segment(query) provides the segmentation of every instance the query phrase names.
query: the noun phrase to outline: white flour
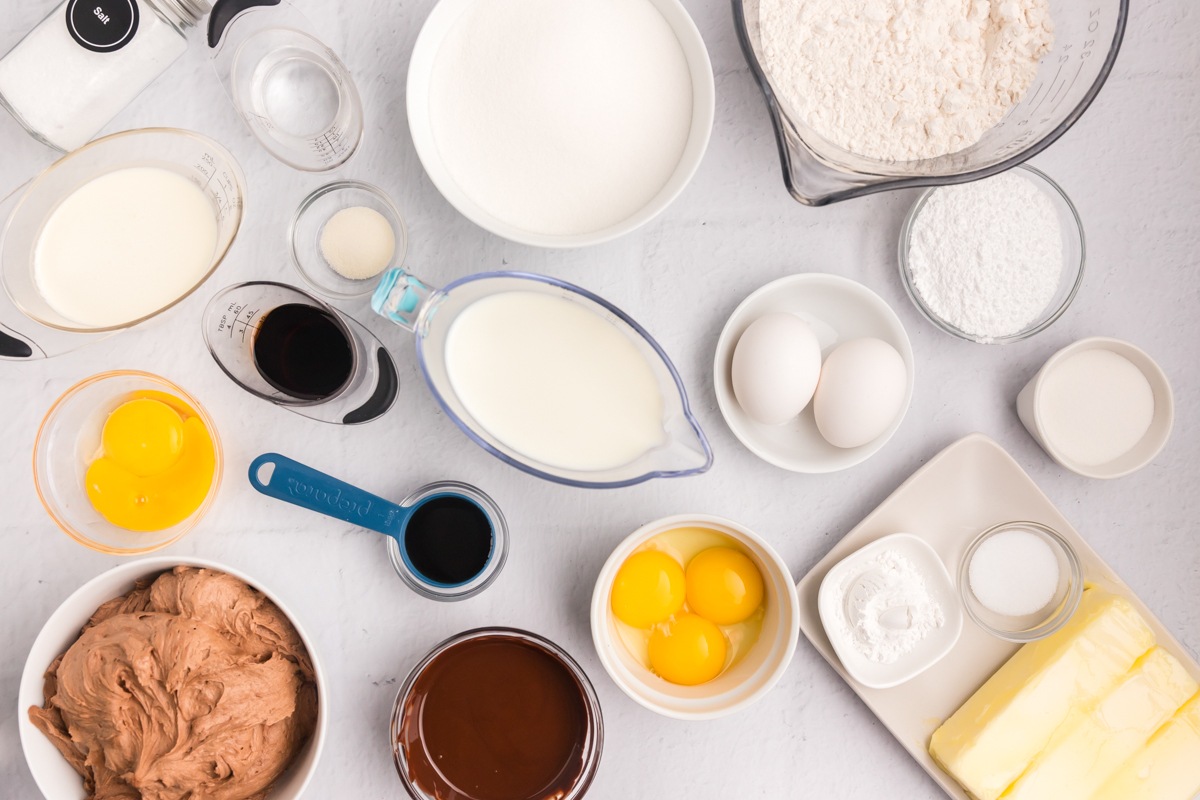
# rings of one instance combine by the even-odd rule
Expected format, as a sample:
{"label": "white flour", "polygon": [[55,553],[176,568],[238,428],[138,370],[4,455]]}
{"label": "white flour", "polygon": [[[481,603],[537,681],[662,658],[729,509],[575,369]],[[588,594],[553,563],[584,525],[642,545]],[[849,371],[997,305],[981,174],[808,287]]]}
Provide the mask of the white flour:
{"label": "white flour", "polygon": [[429,96],[430,121],[437,147],[448,171],[462,190],[487,212],[524,230],[547,235],[572,235],[593,232],[624,221],[649,204],[677,169],[691,130],[693,91],[688,62],[671,26],[649,0],[478,0],[464,11],[441,44],[434,63]]}
{"label": "white flour", "polygon": [[888,550],[881,553],[863,564],[858,571],[848,573],[837,588],[844,601],[836,605],[836,618],[841,636],[866,658],[877,663],[890,664],[912,651],[930,632],[944,625],[944,615],[940,606],[929,594],[922,576],[912,561],[897,552]]}
{"label": "white flour", "polygon": [[941,156],[973,145],[1021,99],[1037,74],[1039,59],[1053,48],[1053,25],[1046,0],[762,0],[759,14],[766,69],[789,107],[819,134],[851,152],[882,160],[901,161]]}
{"label": "white flour", "polygon": [[991,338],[1015,334],[1033,322],[1055,297],[1063,266],[1062,231],[1053,203],[1031,181],[1012,171],[972,183],[937,188],[915,221],[908,260],[914,286],[932,313],[970,335]]}

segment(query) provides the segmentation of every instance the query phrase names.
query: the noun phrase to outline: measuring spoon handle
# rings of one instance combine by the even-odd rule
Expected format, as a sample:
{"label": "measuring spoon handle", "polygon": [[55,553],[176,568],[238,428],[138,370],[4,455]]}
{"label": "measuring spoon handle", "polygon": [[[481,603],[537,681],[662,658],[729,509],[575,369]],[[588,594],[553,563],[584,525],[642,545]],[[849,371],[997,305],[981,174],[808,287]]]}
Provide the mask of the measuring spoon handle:
{"label": "measuring spoon handle", "polygon": [[399,539],[411,510],[386,500],[277,453],[266,453],[253,460],[249,468],[249,482],[260,493],[291,504],[367,528]]}

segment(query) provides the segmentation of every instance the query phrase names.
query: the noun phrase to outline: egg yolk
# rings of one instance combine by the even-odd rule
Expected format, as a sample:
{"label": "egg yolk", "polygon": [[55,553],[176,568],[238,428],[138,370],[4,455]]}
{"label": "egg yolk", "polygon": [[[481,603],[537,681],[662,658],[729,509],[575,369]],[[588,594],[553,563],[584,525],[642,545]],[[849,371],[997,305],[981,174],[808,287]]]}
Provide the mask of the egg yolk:
{"label": "egg yolk", "polygon": [[673,684],[689,686],[702,684],[715,678],[723,669],[726,658],[727,646],[723,633],[714,623],[695,614],[685,613],[667,624],[657,627],[651,635],[648,645],[649,663],[656,674]]}
{"label": "egg yolk", "polygon": [[632,627],[646,629],[667,620],[682,608],[685,597],[685,581],[684,570],[676,560],[663,552],[652,550],[646,550],[634,554],[627,559],[617,573],[611,595],[612,609],[617,618]]}
{"label": "egg yolk", "polygon": [[200,419],[195,417],[182,418],[173,408],[159,401],[145,398],[127,402],[111,414],[102,433],[104,454],[89,466],[85,478],[87,494],[94,507],[111,523],[127,530],[147,532],[168,528],[186,519],[202,504],[212,484],[215,471],[215,455],[212,439]]}
{"label": "egg yolk", "polygon": [[137,476],[143,477],[161,472],[176,462],[182,452],[184,420],[177,411],[161,401],[142,398],[126,402],[111,413],[103,428],[102,443],[105,454]]}
{"label": "egg yolk", "polygon": [[733,625],[744,621],[758,609],[763,599],[763,580],[757,567],[744,553],[729,547],[713,547],[702,551],[692,558],[686,569],[686,599],[689,610],[718,625]]}

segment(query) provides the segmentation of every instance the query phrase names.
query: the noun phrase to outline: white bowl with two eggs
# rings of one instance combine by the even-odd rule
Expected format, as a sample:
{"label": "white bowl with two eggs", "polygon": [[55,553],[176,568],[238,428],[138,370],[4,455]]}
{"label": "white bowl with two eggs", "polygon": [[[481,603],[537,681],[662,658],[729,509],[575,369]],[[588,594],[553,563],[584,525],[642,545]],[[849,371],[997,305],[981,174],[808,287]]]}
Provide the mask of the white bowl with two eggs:
{"label": "white bowl with two eggs", "polygon": [[[714,385],[720,411],[736,437],[754,454],[777,467],[803,473],[824,473],[842,470],[862,462],[883,447],[901,425],[914,391],[914,359],[910,341],[897,315],[878,295],[853,280],[824,273],[802,273],[781,278],[754,291],[733,311],[718,340],[714,362]],[[892,347],[905,368],[904,385],[889,387],[899,400],[893,417],[883,430],[868,441],[851,447],[837,447],[829,441],[819,427],[814,412],[815,402],[808,402],[798,414],[780,424],[763,424],[752,417],[738,400],[733,381],[733,364],[736,347],[751,324],[769,314],[782,312],[792,315],[805,322],[817,339],[823,363],[842,345],[862,338],[876,339]],[[871,384],[871,375],[866,375],[860,383]]]}

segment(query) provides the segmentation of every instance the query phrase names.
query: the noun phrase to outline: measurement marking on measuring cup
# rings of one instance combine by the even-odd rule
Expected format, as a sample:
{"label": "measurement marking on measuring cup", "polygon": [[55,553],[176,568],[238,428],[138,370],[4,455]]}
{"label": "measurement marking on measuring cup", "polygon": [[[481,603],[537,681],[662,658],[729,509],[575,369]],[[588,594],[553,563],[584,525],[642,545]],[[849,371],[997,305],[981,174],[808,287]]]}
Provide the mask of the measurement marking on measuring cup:
{"label": "measurement marking on measuring cup", "polygon": [[226,314],[222,314],[217,326],[217,332],[220,333],[227,330],[229,338],[233,338],[235,334],[239,334],[242,341],[246,342],[246,335],[249,329],[258,330],[258,326],[252,323],[262,309],[255,309],[246,313],[245,320],[241,319],[245,306],[240,306],[235,303],[228,306],[228,312],[234,316],[231,322]]}
{"label": "measurement marking on measuring cup", "polygon": [[1081,62],[1075,75],[1071,80],[1069,84],[1064,84],[1066,89],[1050,111],[1056,111],[1061,102],[1068,96],[1072,87],[1081,74],[1084,66],[1083,62]]}

